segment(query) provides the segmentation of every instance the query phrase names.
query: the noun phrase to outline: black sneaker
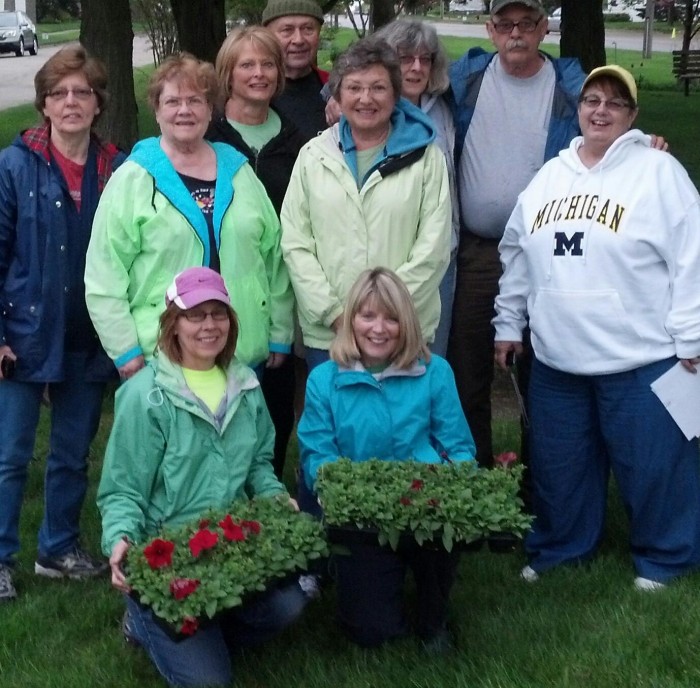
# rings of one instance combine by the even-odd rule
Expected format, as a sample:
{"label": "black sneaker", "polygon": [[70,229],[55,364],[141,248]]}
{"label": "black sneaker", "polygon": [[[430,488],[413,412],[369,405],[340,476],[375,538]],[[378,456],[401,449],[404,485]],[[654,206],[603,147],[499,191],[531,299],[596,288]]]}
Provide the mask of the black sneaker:
{"label": "black sneaker", "polygon": [[12,580],[12,569],[8,566],[4,564],[0,564],[0,602],[11,601],[17,597],[17,593]]}
{"label": "black sneaker", "polygon": [[59,578],[82,579],[106,574],[109,569],[107,562],[95,560],[86,552],[77,546],[68,552],[60,556],[54,557],[39,556],[35,563],[35,574],[51,578]]}

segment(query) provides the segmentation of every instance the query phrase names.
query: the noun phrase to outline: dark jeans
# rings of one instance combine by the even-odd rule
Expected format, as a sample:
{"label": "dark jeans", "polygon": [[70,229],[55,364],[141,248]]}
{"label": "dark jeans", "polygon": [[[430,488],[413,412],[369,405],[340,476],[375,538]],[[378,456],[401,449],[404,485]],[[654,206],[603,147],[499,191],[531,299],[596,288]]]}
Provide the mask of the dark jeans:
{"label": "dark jeans", "polygon": [[261,383],[262,390],[275,430],[275,442],[273,464],[274,471],[278,479],[282,479],[288,443],[294,427],[295,418],[294,413],[295,379],[295,369],[294,356],[290,354],[278,369],[264,368]]}
{"label": "dark jeans", "polygon": [[337,618],[342,629],[352,641],[363,647],[371,647],[407,634],[408,628],[404,613],[404,581],[408,568],[412,572],[416,587],[416,632],[422,639],[429,639],[445,628],[448,611],[449,594],[455,581],[459,555],[440,549],[421,548],[414,542],[399,545],[398,551],[376,545],[354,544],[349,546],[350,554],[333,557],[337,574]]}

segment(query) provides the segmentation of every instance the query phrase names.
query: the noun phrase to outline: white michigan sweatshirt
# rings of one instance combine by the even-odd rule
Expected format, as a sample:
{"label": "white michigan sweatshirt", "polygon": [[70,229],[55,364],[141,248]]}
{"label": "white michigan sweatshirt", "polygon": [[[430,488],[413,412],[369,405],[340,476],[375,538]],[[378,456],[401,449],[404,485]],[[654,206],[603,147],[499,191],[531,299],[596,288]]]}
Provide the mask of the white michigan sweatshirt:
{"label": "white michigan sweatshirt", "polygon": [[546,163],[518,199],[499,246],[504,273],[500,281],[494,323],[497,341],[521,341],[524,325],[529,319],[534,353],[541,362],[557,370],[583,375],[607,374],[629,370],[670,357],[689,358],[700,355],[700,196],[682,166],[669,154],[649,148],[649,137],[634,129],[615,141],[600,162],[590,169],[583,165],[576,151],[584,140],[578,136],[559,156]]}

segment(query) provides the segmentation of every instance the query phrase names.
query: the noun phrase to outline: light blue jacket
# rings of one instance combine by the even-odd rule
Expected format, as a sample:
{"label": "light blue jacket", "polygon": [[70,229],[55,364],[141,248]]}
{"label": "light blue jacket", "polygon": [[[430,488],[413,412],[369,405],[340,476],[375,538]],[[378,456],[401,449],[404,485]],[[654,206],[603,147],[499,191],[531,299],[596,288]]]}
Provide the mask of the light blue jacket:
{"label": "light blue jacket", "polygon": [[303,470],[309,488],[313,488],[319,468],[342,457],[361,462],[373,458],[390,461],[413,460],[428,463],[440,463],[445,455],[452,460],[461,461],[474,460],[475,444],[460,405],[452,370],[444,359],[433,355],[430,362],[418,361],[409,369],[401,370],[391,366],[381,373],[372,375],[358,363],[352,368],[341,368],[332,360],[314,369],[307,382],[305,408],[297,432]]}

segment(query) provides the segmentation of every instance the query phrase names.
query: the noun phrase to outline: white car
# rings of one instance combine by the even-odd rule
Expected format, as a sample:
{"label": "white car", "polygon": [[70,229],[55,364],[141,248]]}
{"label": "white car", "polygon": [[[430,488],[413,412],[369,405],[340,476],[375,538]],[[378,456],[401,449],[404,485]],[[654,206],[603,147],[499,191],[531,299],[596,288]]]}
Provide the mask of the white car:
{"label": "white car", "polygon": [[548,33],[561,33],[561,8],[556,8],[548,18]]}

